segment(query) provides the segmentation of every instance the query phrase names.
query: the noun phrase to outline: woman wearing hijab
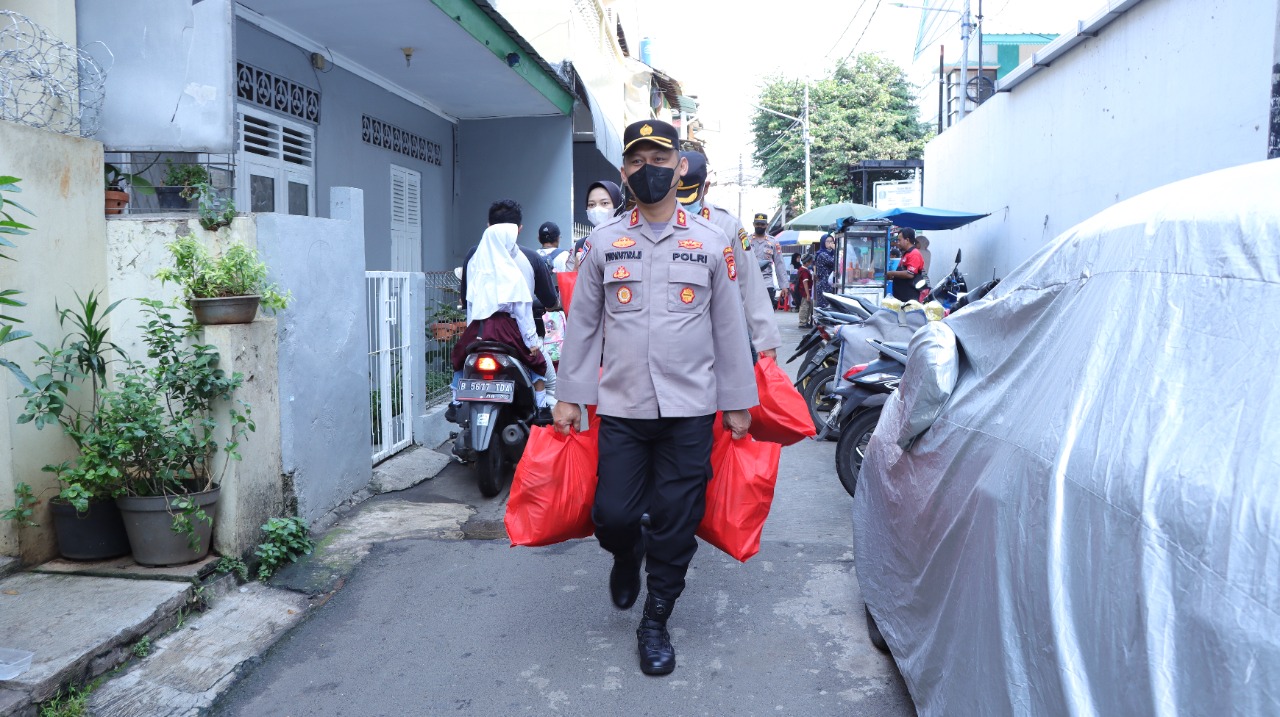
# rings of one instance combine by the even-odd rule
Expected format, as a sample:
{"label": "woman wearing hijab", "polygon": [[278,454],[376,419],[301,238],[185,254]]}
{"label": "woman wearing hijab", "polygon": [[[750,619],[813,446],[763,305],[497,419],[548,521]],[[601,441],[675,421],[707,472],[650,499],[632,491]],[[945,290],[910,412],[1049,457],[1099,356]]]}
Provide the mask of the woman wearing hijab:
{"label": "woman wearing hijab", "polygon": [[816,278],[814,304],[818,308],[825,308],[829,305],[829,301],[824,294],[833,291],[831,281],[836,265],[836,239],[830,234],[824,234],[820,240],[819,247],[814,260],[814,274]]}
{"label": "woman wearing hijab", "polygon": [[537,405],[542,406],[546,401],[544,377],[547,372],[547,362],[541,351],[542,341],[538,335],[533,310],[534,270],[528,259],[519,249],[516,243],[519,227],[513,223],[490,224],[484,233],[476,251],[467,264],[466,307],[468,325],[452,351],[451,360],[456,373],[461,371],[469,346],[477,340],[500,341],[516,349],[517,356],[536,376]]}
{"label": "woman wearing hijab", "polygon": [[[602,180],[590,185],[587,190],[585,207],[587,218],[592,226],[598,226],[615,216],[618,209],[622,207],[623,201],[622,192],[618,185],[610,181]],[[573,254],[566,264],[567,271],[575,271],[582,254],[582,249],[585,243],[586,237],[582,237],[575,241]]]}

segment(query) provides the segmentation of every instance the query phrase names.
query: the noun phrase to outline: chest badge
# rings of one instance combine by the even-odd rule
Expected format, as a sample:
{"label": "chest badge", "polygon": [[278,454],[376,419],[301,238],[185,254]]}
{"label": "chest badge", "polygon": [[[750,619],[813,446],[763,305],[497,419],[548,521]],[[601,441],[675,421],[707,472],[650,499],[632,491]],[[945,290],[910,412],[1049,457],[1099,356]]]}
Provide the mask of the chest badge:
{"label": "chest badge", "polygon": [[612,246],[618,248],[626,248],[634,246],[636,243],[635,241],[627,237],[622,238],[617,240],[612,243]]}
{"label": "chest badge", "polygon": [[631,275],[629,271],[624,267],[620,267],[613,273],[612,277],[615,279],[621,280],[629,278]]}
{"label": "chest badge", "polygon": [[677,245],[681,248],[694,250],[703,248],[703,242],[692,240],[679,240]]}
{"label": "chest badge", "polygon": [[692,288],[686,287],[680,293],[680,300],[686,304],[691,304],[695,298],[695,293]]}
{"label": "chest badge", "polygon": [[617,290],[616,296],[619,304],[626,304],[630,303],[633,297],[632,291],[627,287],[622,287]]}
{"label": "chest badge", "polygon": [[723,252],[728,277],[731,281],[736,279],[736,265],[732,247],[726,247]]}

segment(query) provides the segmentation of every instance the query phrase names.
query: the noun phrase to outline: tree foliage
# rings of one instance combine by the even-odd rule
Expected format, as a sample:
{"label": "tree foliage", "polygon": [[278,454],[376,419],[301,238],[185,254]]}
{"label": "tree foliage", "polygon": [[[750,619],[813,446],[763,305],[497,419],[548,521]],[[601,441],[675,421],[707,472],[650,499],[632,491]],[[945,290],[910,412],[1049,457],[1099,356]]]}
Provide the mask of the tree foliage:
{"label": "tree foliage", "polygon": [[[861,178],[850,178],[849,167],[865,159],[919,159],[931,131],[919,119],[913,89],[900,66],[872,54],[859,54],[854,62],[841,64],[832,75],[810,85],[811,134],[811,194],[814,207],[841,201],[862,201]],[[754,160],[764,168],[763,184],[781,189],[783,201],[789,206],[788,215],[803,210],[804,186],[804,149],[800,124],[758,109],[753,118]],[[780,77],[773,79],[763,88],[757,104],[790,115],[803,116],[804,81]],[[898,178],[897,173],[882,172],[870,181]]]}

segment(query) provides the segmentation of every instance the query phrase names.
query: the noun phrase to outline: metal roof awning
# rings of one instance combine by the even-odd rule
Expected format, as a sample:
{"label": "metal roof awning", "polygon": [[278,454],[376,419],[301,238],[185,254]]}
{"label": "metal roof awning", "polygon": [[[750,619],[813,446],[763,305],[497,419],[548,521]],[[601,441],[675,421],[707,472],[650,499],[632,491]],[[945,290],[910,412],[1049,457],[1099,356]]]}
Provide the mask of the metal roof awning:
{"label": "metal roof awning", "polygon": [[604,111],[592,92],[579,77],[575,83],[578,96],[584,101],[588,108],[591,116],[593,140],[597,149],[604,158],[616,166],[622,166],[622,148],[621,133],[611,120],[609,114]]}

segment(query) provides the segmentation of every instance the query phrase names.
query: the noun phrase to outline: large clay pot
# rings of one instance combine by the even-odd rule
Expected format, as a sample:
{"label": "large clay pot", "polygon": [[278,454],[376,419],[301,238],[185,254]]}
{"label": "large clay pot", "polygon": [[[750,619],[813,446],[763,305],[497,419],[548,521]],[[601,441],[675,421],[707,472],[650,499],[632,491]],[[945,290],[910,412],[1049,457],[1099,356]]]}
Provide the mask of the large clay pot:
{"label": "large clay pot", "polygon": [[204,325],[251,323],[255,318],[259,305],[261,296],[256,295],[248,296],[209,298],[193,298],[188,301],[197,322]]}
{"label": "large clay pot", "polygon": [[64,558],[75,560],[102,560],[129,554],[130,543],[119,511],[113,499],[92,500],[86,512],[80,513],[68,502],[54,498],[50,503],[59,552]]}
{"label": "large clay pot", "polygon": [[127,192],[109,189],[105,191],[105,213],[108,215],[117,215],[123,213],[125,207],[129,201],[129,196]]}
{"label": "large clay pot", "polygon": [[117,500],[135,560],[139,564],[149,566],[161,566],[185,564],[202,559],[209,553],[211,545],[212,521],[216,520],[216,505],[221,489],[215,488],[208,491],[183,496],[192,500],[208,514],[210,521],[193,521],[199,549],[192,550],[188,543],[188,534],[173,531],[173,515],[179,511],[170,506],[175,497],[122,497]]}

